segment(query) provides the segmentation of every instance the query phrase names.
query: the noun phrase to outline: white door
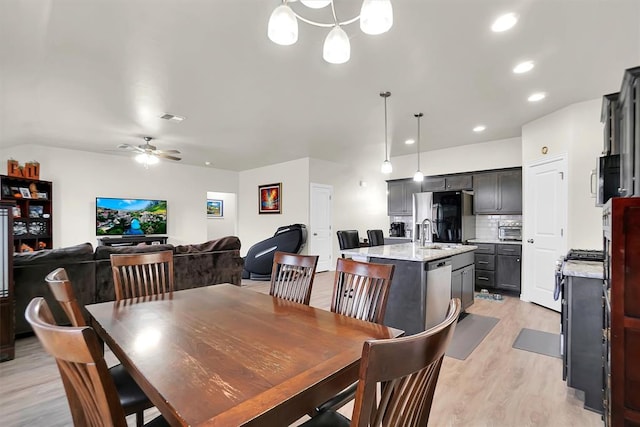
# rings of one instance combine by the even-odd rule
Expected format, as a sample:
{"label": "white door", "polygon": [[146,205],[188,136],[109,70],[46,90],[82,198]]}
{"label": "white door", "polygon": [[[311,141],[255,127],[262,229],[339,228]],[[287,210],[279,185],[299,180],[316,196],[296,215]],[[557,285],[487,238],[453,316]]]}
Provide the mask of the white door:
{"label": "white door", "polygon": [[310,224],[308,236],[309,246],[308,255],[319,255],[317,270],[318,272],[331,270],[334,262],[332,255],[333,244],[332,233],[332,198],[333,186],[310,183]]}
{"label": "white door", "polygon": [[529,165],[525,167],[523,226],[523,262],[522,299],[533,302],[556,311],[560,311],[560,301],[554,301],[553,295],[555,283],[555,275],[556,261],[566,253],[567,238],[565,233],[568,207],[566,170],[567,172],[567,158],[562,156]]}

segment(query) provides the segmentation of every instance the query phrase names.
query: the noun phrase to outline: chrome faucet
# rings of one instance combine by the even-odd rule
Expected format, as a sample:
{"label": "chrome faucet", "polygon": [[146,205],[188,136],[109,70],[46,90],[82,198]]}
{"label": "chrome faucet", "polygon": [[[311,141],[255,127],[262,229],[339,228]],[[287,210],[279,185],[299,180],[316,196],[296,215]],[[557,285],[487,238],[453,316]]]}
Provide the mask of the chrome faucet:
{"label": "chrome faucet", "polygon": [[[421,246],[425,246],[426,242],[427,236],[426,224],[428,224],[428,231],[429,231],[428,235],[431,235],[431,231],[432,223],[430,219],[426,218],[422,221],[421,226],[421,237],[420,235],[421,241]],[[428,240],[431,241],[431,238]]]}

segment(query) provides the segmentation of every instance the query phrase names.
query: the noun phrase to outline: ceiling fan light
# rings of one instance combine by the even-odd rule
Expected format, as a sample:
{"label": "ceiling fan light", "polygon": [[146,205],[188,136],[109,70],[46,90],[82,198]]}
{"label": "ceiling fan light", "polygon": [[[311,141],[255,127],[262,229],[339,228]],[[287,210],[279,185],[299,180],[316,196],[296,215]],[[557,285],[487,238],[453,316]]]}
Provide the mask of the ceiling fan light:
{"label": "ceiling fan light", "polygon": [[268,22],[268,37],[273,42],[280,45],[291,45],[297,42],[298,38],[298,24],[296,16],[290,7],[286,4],[282,4],[273,11]]}
{"label": "ceiling fan light", "polygon": [[151,154],[145,153],[141,153],[136,156],[135,159],[137,162],[146,165],[150,165],[157,164],[159,161],[158,157]]}
{"label": "ceiling fan light", "polygon": [[360,16],[360,28],[365,34],[376,35],[386,32],[392,27],[393,21],[393,10],[390,0],[364,0],[362,4]]}
{"label": "ceiling fan light", "polygon": [[319,9],[323,8],[327,6],[331,3],[331,0],[301,0],[301,3],[307,7],[314,9]]}
{"label": "ceiling fan light", "polygon": [[422,182],[424,179],[424,174],[419,170],[417,170],[414,175],[413,177],[413,181],[418,182]]}
{"label": "ceiling fan light", "polygon": [[384,160],[381,166],[381,172],[384,174],[388,174],[392,173],[393,169],[391,162],[388,160]]}
{"label": "ceiling fan light", "polygon": [[349,39],[345,31],[337,24],[328,34],[325,40],[323,50],[323,59],[327,62],[334,64],[341,64],[347,62],[350,58],[350,44]]}

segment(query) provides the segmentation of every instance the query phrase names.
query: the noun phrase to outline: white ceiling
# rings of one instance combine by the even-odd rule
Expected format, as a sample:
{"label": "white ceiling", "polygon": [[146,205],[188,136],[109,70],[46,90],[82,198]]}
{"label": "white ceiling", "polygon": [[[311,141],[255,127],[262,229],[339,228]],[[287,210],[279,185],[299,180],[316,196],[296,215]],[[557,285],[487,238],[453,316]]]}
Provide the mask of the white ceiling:
{"label": "white ceiling", "polygon": [[[393,92],[388,101],[391,156],[415,153],[415,146],[405,146],[404,140],[416,134],[415,112],[423,111],[421,151],[519,136],[522,125],[568,105],[618,91],[624,69],[640,65],[640,0],[394,0],[394,25],[388,33],[377,36],[364,35],[355,23],[345,28],[351,40],[352,60],[340,66],[322,61],[322,43],[327,30],[300,23],[299,43],[289,47],[274,45],[266,36],[267,19],[280,0],[0,0],[0,142],[5,148],[26,143],[112,153],[120,143],[142,144],[142,135],[153,136],[159,149],[181,149],[184,163],[201,165],[208,159],[215,168],[243,170],[308,156],[338,162],[367,150],[384,158],[383,102],[378,93],[385,89]],[[507,11],[517,12],[521,19],[511,32],[493,33],[489,28],[494,18]],[[358,12],[361,0],[335,0],[338,16],[350,17]],[[536,68],[526,75],[514,75],[510,69],[523,58],[536,61]],[[164,111],[188,117],[179,125],[157,118]],[[525,101],[533,91],[546,91],[549,97],[537,104]],[[482,122],[488,129],[477,135],[471,129]],[[298,12],[306,9],[299,3],[292,5]]]}

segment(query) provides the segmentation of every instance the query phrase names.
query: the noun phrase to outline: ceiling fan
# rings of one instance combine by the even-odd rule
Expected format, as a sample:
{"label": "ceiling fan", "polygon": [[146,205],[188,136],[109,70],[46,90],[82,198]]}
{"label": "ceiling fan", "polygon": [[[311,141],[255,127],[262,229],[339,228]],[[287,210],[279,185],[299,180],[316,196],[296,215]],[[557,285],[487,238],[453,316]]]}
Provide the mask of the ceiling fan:
{"label": "ceiling fan", "polygon": [[176,154],[180,154],[180,151],[175,149],[169,150],[158,150],[156,146],[149,143],[153,138],[147,136],[143,137],[145,144],[137,145],[137,146],[129,144],[119,144],[117,148],[131,151],[138,153],[135,158],[138,162],[143,163],[147,168],[149,164],[154,164],[158,162],[160,158],[176,161],[180,161],[181,157],[174,156]]}

